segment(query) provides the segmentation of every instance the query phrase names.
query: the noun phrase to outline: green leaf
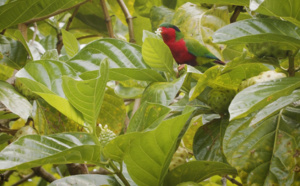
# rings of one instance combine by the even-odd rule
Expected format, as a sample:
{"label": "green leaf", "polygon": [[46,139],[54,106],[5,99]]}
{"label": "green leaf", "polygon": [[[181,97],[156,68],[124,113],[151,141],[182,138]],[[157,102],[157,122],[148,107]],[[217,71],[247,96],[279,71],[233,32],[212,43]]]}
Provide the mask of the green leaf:
{"label": "green leaf", "polygon": [[224,175],[226,174],[235,175],[237,174],[236,170],[227,164],[221,163],[222,162],[204,161],[192,161],[177,167],[173,170],[168,173],[165,179],[165,185],[176,185],[183,182],[193,181],[194,182],[200,182],[212,176],[217,175]]}
{"label": "green leaf", "polygon": [[120,185],[113,177],[106,175],[99,175],[87,174],[85,175],[78,175],[65,177],[58,180],[53,181],[49,186],[55,186],[59,185],[70,186],[84,186],[82,185],[94,186],[105,185],[116,186],[120,186]]}
{"label": "green leaf", "polygon": [[79,46],[76,38],[73,34],[69,32],[64,29],[61,29],[62,33],[63,41],[66,52],[69,57],[73,57],[79,50]]}
{"label": "green leaf", "polygon": [[59,55],[56,49],[51,49],[53,50],[48,50],[41,56],[41,60],[54,60],[58,61],[59,59]]}
{"label": "green leaf", "polygon": [[173,57],[170,50],[166,44],[160,39],[152,38],[146,38],[142,46],[142,52],[143,58],[145,61],[151,68],[163,71],[169,72],[174,75],[173,64]]}
{"label": "green leaf", "polygon": [[182,75],[181,77],[177,79],[172,82],[155,82],[149,85],[145,90],[142,97],[142,102],[146,102],[145,101],[149,102],[163,104],[161,105],[167,106],[171,103],[176,96],[178,92],[182,86],[184,82],[186,75]]}
{"label": "green leaf", "polygon": [[287,96],[283,96],[279,98],[275,101],[269,104],[265,107],[259,111],[257,113],[255,118],[251,121],[250,126],[255,125],[255,124],[260,122],[266,118],[271,116],[275,113],[276,113],[281,109],[291,104],[292,103],[297,101],[300,100],[300,90],[296,90],[291,94]]}
{"label": "green leaf", "polygon": [[162,185],[164,178],[168,171],[168,167],[171,160],[172,156],[176,149],[179,141],[183,134],[180,132],[187,130],[183,127],[185,127],[185,123],[191,121],[187,121],[192,112],[188,112],[177,117],[164,121],[154,130],[143,133],[137,133],[135,137],[130,142],[127,147],[124,158],[124,161],[127,166],[128,171],[131,177],[137,184],[141,186],[152,185]]}
{"label": "green leaf", "polygon": [[[120,83],[115,87],[115,93],[120,97],[126,99],[132,99],[139,98],[141,97],[143,93],[145,88],[132,82],[133,86],[130,82],[128,87],[127,85],[128,83],[118,82]],[[129,79],[128,81],[130,81]]]}
{"label": "green leaf", "polygon": [[99,163],[100,159],[100,148],[101,148],[97,139],[91,135],[86,133],[61,133],[47,136],[33,135],[27,135],[20,138],[13,142],[0,152],[0,164],[1,170],[13,169],[26,169],[39,166],[50,163],[53,164],[80,163],[90,163],[95,164]]}
{"label": "green leaf", "polygon": [[0,35],[0,56],[2,56],[3,58],[0,57],[0,63],[2,63],[15,69],[20,69],[24,66],[25,66],[27,59],[27,52],[25,48],[22,44],[21,42],[13,40],[13,39]]}
{"label": "green leaf", "polygon": [[0,81],[3,80],[1,81],[5,81],[13,76],[14,72],[14,69],[8,66],[7,66],[0,64]]}
{"label": "green leaf", "polygon": [[[158,6],[160,7],[154,6],[151,9],[150,13],[150,17],[149,17],[151,21],[152,29],[153,31],[158,28],[161,23],[167,22],[171,22],[174,15],[174,10],[168,8],[164,6]],[[174,2],[173,0],[172,2]]]}
{"label": "green leaf", "polygon": [[108,80],[108,60],[103,60],[100,65],[100,75],[98,78],[89,80],[79,81],[65,75],[62,79],[63,80],[62,85],[67,98],[72,105],[83,114],[84,119],[88,124],[90,128],[94,133],[95,131],[96,123],[101,107],[103,101],[106,84]]}
{"label": "green leaf", "polygon": [[119,134],[124,126],[124,122],[126,117],[126,108],[123,99],[117,96],[112,88],[108,88],[105,92],[102,105],[100,110],[99,117],[96,123],[100,123],[104,125],[108,125],[108,128],[114,132],[115,134]]}
{"label": "green leaf", "polygon": [[228,9],[224,7],[216,7],[211,9],[207,9],[203,7],[188,2],[186,3],[176,10],[175,14],[172,21],[173,24],[178,26],[182,33],[187,37],[191,37],[197,40],[203,45],[212,53],[217,57],[222,60],[223,58],[221,51],[220,46],[212,42],[212,37],[215,32],[219,29],[230,23],[229,18],[230,20]]}
{"label": "green leaf", "polygon": [[30,116],[32,110],[32,106],[29,101],[14,89],[14,87],[6,82],[2,81],[0,81],[0,100],[5,106],[8,109],[12,112],[18,115],[25,120]]}
{"label": "green leaf", "polygon": [[281,2],[283,1],[277,0],[250,0],[250,3],[249,8],[253,11],[261,13],[267,15],[272,16],[276,16],[293,23],[299,27],[300,27],[300,14],[299,16],[300,5],[299,1],[295,0],[288,1],[284,3]]}
{"label": "green leaf", "polygon": [[193,151],[194,155],[197,160],[202,160],[219,162],[226,163],[226,159],[223,154],[222,150],[222,146],[223,136],[225,132],[226,128],[228,124],[228,118],[224,117],[226,118],[214,120],[200,127],[197,131],[194,138],[193,145]]}
{"label": "green leaf", "polygon": [[6,4],[2,6],[0,6],[0,26],[0,30],[4,29],[17,24],[26,22],[36,18],[45,18],[50,17],[51,14],[58,11],[62,12],[75,6],[79,4],[81,4],[85,2],[85,0],[55,0],[50,3],[46,0],[28,0],[24,1],[14,1]]}
{"label": "green leaf", "polygon": [[127,127],[127,132],[141,132],[146,130],[150,128],[151,129],[155,128],[158,124],[162,122],[162,121],[171,110],[169,108],[159,104],[144,102],[135,113],[133,117],[131,119],[128,128]]}
{"label": "green leaf", "polygon": [[0,144],[2,144],[6,142],[12,138],[13,137],[5,133],[0,133]]}
{"label": "green leaf", "polygon": [[159,0],[138,0],[134,1],[134,7],[136,12],[141,16],[145,17],[149,17],[150,15],[151,8],[154,6],[158,6],[162,5],[162,2]]}
{"label": "green leaf", "polygon": [[263,42],[274,42],[287,45],[293,47],[300,47],[300,30],[296,26],[289,22],[276,19],[266,18],[262,19],[249,19],[233,23],[222,28],[217,31],[213,36],[213,41],[217,43],[234,44],[260,43]]}
{"label": "green leaf", "polygon": [[[33,105],[32,118],[34,122],[34,127],[38,132],[38,134],[46,135],[64,132],[78,132],[83,130],[83,128],[82,124],[80,125],[72,120],[68,118],[56,109],[50,105],[45,101],[42,99],[38,99],[34,101]],[[58,102],[60,103],[60,107],[64,108],[64,102]]]}
{"label": "green leaf", "polygon": [[28,54],[33,61],[35,59],[33,55],[29,46],[29,43],[28,45],[23,35],[20,30],[16,30],[14,33],[14,35],[13,35],[16,39],[22,43],[28,53]]}
{"label": "green leaf", "polygon": [[229,107],[230,120],[236,119],[244,117],[253,112],[262,108],[271,103],[280,97],[288,95],[292,93],[296,88],[300,87],[300,78],[295,78],[289,77],[291,78],[284,78],[266,82],[256,84],[252,86],[248,87],[237,94],[232,101]]}
{"label": "green leaf", "polygon": [[58,61],[48,60],[42,60],[38,61],[34,61],[29,63],[15,75],[20,81],[22,83],[32,91],[40,96],[52,106],[65,115],[76,122],[82,125],[84,122],[82,116],[69,102],[66,98],[61,84],[62,80],[62,76],[65,75],[76,78],[77,76],[73,69],[68,65],[64,63]]}
{"label": "green leaf", "polygon": [[202,3],[217,4],[223,4],[221,5],[225,4],[236,5],[247,6],[249,5],[249,1],[247,0],[197,0],[197,2]]}
{"label": "green leaf", "polygon": [[142,69],[149,68],[144,64],[141,53],[141,47],[137,45],[131,44],[124,41],[119,40],[115,39],[101,39],[93,42],[87,45],[82,49],[72,58],[67,62],[71,67],[80,72],[92,71],[99,68],[100,63],[103,59],[107,58],[111,68],[140,68]]}
{"label": "green leaf", "polygon": [[231,121],[226,130],[223,142],[223,151],[229,163],[237,169],[239,176],[245,185],[297,185],[299,182],[299,173],[296,171],[299,166],[299,129],[300,109],[293,107],[286,107],[285,109],[281,109],[271,116],[266,116],[263,121],[258,121],[255,125],[249,126],[252,120],[256,118],[257,111],[244,118]]}

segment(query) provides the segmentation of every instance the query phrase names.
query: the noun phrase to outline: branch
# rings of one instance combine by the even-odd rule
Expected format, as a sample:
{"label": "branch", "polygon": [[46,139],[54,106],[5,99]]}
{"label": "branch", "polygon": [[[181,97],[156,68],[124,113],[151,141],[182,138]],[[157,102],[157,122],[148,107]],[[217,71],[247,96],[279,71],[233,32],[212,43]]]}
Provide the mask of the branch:
{"label": "branch", "polygon": [[73,20],[73,19],[77,13],[79,9],[80,6],[77,6],[73,12],[71,16],[68,20],[66,28],[67,32],[68,31]]}
{"label": "branch", "polygon": [[20,23],[22,24],[18,24],[18,28],[21,32],[26,42],[27,40],[27,30],[28,24],[24,23]]}
{"label": "branch", "polygon": [[112,23],[111,22],[111,18],[108,11],[106,4],[106,1],[104,0],[100,0],[100,2],[104,15],[104,17],[105,19],[108,32],[110,38],[115,38],[113,31]]}
{"label": "branch", "polygon": [[45,180],[50,183],[56,180],[56,178],[51,174],[41,167],[35,167],[31,169],[34,171],[35,175],[41,177]]}
{"label": "branch", "polygon": [[7,29],[3,29],[0,33],[2,35],[4,35],[6,30]]}
{"label": "branch", "polygon": [[230,23],[236,22],[237,19],[240,13],[243,9],[243,6],[237,6],[234,11],[234,12],[231,17],[230,19]]}
{"label": "branch", "polygon": [[9,180],[10,175],[15,171],[13,170],[9,170],[7,171],[3,172],[5,173],[0,174],[1,179],[0,180],[0,185],[4,183],[4,182]]}
{"label": "branch", "polygon": [[99,168],[98,170],[89,172],[89,174],[95,174],[106,175],[113,174],[113,173],[103,168]]}
{"label": "branch", "polygon": [[34,18],[26,22],[25,23],[25,24],[29,24],[43,20],[47,19],[48,18],[56,15],[61,13],[72,9],[82,5],[83,4],[87,3],[87,2],[91,0],[87,0],[85,1],[80,3],[66,9],[59,10],[55,12],[53,12],[53,13],[42,17],[36,18]]}
{"label": "branch", "polygon": [[10,186],[16,186],[28,181],[28,179],[32,178],[36,176],[36,175],[34,172],[24,177],[17,182]]}
{"label": "branch", "polygon": [[294,55],[292,51],[289,51],[288,54],[289,61],[289,65],[288,69],[289,77],[294,77],[295,75],[296,70],[295,69],[294,59],[296,54],[300,51],[298,50],[294,53]]}
{"label": "branch", "polygon": [[34,31],[31,43],[32,45],[34,42],[37,34],[38,28],[37,27],[37,23],[35,22],[33,23],[34,27]]}
{"label": "branch", "polygon": [[243,186],[243,184],[242,184],[233,178],[232,178],[227,175],[226,174],[225,178],[234,184],[238,185],[239,186]]}
{"label": "branch", "polygon": [[128,9],[123,0],[117,0],[126,18],[127,24],[128,24],[129,38],[130,39],[129,42],[134,43],[136,43],[134,36],[133,23],[133,18],[130,13]]}
{"label": "branch", "polygon": [[72,164],[67,164],[68,172],[69,170],[70,175],[84,174],[88,174],[89,172],[86,165],[84,164],[74,163],[70,163]]}

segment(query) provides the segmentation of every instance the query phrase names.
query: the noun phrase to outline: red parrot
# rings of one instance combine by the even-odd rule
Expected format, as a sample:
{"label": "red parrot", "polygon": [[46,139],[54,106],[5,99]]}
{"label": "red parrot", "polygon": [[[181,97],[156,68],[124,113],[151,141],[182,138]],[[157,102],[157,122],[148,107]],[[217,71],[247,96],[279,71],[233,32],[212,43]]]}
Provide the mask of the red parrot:
{"label": "red parrot", "polygon": [[184,38],[184,37],[183,33],[179,30],[179,28],[174,25],[168,23],[164,23],[159,26],[159,27],[156,33],[161,35],[165,44],[169,47],[174,58],[176,62],[180,65],[189,64],[187,65],[195,66],[204,64],[208,62],[213,62],[215,63],[224,65],[225,63],[220,60],[210,52],[207,48],[200,44],[197,40],[190,38]]}

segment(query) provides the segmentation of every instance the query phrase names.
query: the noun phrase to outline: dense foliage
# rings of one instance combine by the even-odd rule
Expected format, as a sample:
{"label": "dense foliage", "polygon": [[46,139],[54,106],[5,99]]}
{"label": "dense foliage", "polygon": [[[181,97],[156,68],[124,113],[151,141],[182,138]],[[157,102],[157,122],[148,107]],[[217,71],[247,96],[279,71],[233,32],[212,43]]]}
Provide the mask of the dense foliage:
{"label": "dense foliage", "polygon": [[[117,0],[55,0],[50,2],[46,0],[0,0],[0,103],[0,185],[121,185],[157,186],[196,185],[300,185],[300,89],[300,13],[300,1],[262,0]],[[153,32],[164,22],[168,22],[178,26],[184,34],[197,40],[227,65],[186,66],[179,72],[170,51],[161,38]]]}

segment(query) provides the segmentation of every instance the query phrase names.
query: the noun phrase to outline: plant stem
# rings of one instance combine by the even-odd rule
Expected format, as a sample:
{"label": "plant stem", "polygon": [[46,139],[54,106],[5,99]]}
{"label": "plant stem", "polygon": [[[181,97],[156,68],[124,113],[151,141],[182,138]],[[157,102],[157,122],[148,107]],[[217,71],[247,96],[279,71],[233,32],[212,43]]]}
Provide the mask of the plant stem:
{"label": "plant stem", "polygon": [[130,186],[130,185],[127,180],[122,173],[115,165],[114,163],[110,161],[109,166],[110,164],[110,167],[114,170],[115,174],[119,177],[124,184],[126,186]]}
{"label": "plant stem", "polygon": [[41,167],[35,167],[31,169],[34,171],[35,175],[42,177],[43,179],[50,183],[56,180],[56,178],[51,174]]}
{"label": "plant stem", "polygon": [[129,38],[129,42],[134,43],[136,43],[134,36],[133,25],[133,18],[130,13],[126,5],[123,0],[117,0],[126,18],[127,24],[128,24]]}
{"label": "plant stem", "polygon": [[234,11],[234,12],[231,17],[230,19],[230,23],[236,22],[237,19],[240,13],[243,9],[243,6],[237,6]]}
{"label": "plant stem", "polygon": [[24,177],[20,180],[12,185],[10,186],[16,186],[28,181],[28,179],[32,178],[36,176],[36,175],[34,172]]}
{"label": "plant stem", "polygon": [[294,60],[295,56],[298,52],[300,50],[298,50],[294,53],[291,51],[290,50],[288,54],[289,62],[289,67],[288,69],[289,77],[294,77],[295,75],[295,70],[296,72],[295,67]]}
{"label": "plant stem", "polygon": [[100,0],[100,2],[104,15],[105,19],[108,32],[109,37],[111,38],[115,38],[113,31],[112,23],[111,22],[111,18],[108,11],[106,4],[106,1],[104,0]]}
{"label": "plant stem", "polygon": [[27,31],[28,25],[24,23],[20,23],[22,24],[18,24],[18,28],[21,32],[23,37],[24,37],[25,41],[27,41]]}
{"label": "plant stem", "polygon": [[80,6],[77,6],[74,10],[71,16],[68,20],[66,28],[67,32],[68,31],[73,20],[73,19],[77,13],[79,9]]}

